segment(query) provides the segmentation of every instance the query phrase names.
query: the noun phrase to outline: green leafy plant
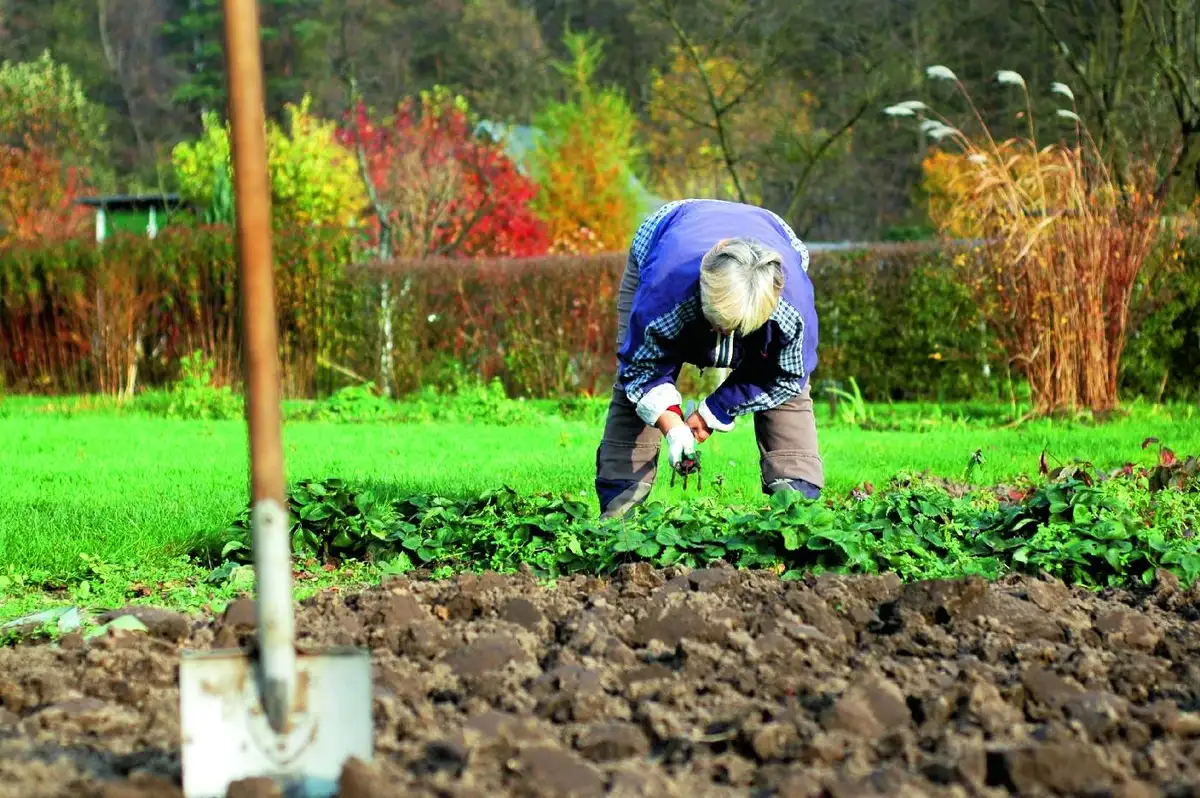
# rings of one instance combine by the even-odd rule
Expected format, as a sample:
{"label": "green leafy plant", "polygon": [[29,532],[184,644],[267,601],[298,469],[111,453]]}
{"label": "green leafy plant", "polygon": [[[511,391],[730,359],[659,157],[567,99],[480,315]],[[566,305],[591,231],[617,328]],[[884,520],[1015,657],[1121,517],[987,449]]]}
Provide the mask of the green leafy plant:
{"label": "green leafy plant", "polygon": [[67,65],[57,62],[48,50],[43,52],[34,61],[14,62],[7,60],[0,64],[0,145],[42,150],[67,159],[78,165],[86,164],[93,156],[104,154],[105,108],[87,97],[82,83]]}
{"label": "green leafy plant", "polygon": [[354,422],[387,420],[395,418],[397,414],[396,404],[380,394],[372,381],[342,388],[329,397],[316,403],[311,409],[307,409],[303,415],[316,420],[354,421]]}
{"label": "green leafy plant", "polygon": [[[586,504],[570,496],[522,495],[508,488],[458,500],[421,493],[386,500],[375,491],[355,488],[340,480],[302,481],[291,490],[292,542],[296,557],[334,564],[362,560],[392,572],[413,568],[516,570],[524,565],[549,578],[564,573],[610,573],[622,563],[638,561],[695,568],[722,561],[738,567],[772,569],[791,579],[809,573],[896,573],[906,580],[955,578],[971,574],[993,579],[1007,572],[1049,572],[1071,583],[1092,587],[1116,587],[1151,581],[1156,569],[1165,568],[1190,584],[1200,573],[1200,544],[1194,534],[1200,507],[1200,458],[1179,459],[1164,448],[1155,467],[1127,466],[1106,473],[1080,462],[1045,470],[1038,482],[972,491],[917,476],[900,474],[882,491],[861,490],[837,501],[813,501],[795,492],[776,493],[763,508],[732,507],[710,497],[675,505],[652,500],[622,519],[594,520]],[[233,562],[248,562],[249,512],[244,512],[229,529],[221,556]]]}
{"label": "green leafy plant", "polygon": [[840,421],[848,425],[860,426],[868,424],[872,419],[872,413],[865,400],[854,377],[850,377],[851,392],[831,386],[825,390],[838,401],[834,402],[835,411]]}
{"label": "green leafy plant", "polygon": [[[299,104],[285,104],[286,126],[268,120],[266,134],[271,190],[271,207],[276,219],[300,227],[331,225],[345,226],[356,220],[366,208],[367,199],[353,153],[336,141],[336,125],[311,113],[312,98],[306,95]],[[198,140],[178,143],[172,151],[172,161],[184,200],[203,209],[206,220],[230,223],[233,200],[231,192],[232,156],[229,124],[211,110],[202,114],[203,133]]]}
{"label": "green leafy plant", "polygon": [[339,389],[329,397],[294,411],[290,417],[314,420],[357,423],[376,422],[421,423],[452,421],[461,423],[480,422],[501,426],[536,422],[544,418],[544,412],[522,400],[509,398],[501,380],[493,379],[489,384],[459,379],[447,391],[430,387],[397,401],[380,395],[372,382]]}
{"label": "green leafy plant", "polygon": [[185,419],[226,420],[241,417],[244,411],[244,404],[241,396],[235,394],[229,386],[216,386],[213,381],[214,361],[198,350],[180,359],[180,377],[168,392],[149,392],[139,397],[138,408],[144,411],[173,418]]}

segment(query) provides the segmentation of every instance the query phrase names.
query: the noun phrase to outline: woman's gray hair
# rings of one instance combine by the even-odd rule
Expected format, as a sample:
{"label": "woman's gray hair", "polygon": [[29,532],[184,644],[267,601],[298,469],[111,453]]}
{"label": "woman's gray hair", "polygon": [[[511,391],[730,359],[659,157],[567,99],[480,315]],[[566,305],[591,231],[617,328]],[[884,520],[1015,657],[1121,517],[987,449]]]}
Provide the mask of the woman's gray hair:
{"label": "woman's gray hair", "polygon": [[701,300],[704,314],[710,323],[729,333],[736,332],[746,335],[762,327],[776,309],[785,282],[781,255],[752,239],[733,238],[720,241],[702,257],[700,272]]}

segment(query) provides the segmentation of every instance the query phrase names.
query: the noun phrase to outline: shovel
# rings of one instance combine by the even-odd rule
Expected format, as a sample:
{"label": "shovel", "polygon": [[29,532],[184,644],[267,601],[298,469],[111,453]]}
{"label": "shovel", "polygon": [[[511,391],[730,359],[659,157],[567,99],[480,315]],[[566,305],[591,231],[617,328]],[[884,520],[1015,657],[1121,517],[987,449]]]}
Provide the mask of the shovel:
{"label": "shovel", "polygon": [[279,377],[261,61],[256,0],[224,0],[237,222],[237,240],[241,274],[244,348],[246,361],[251,478],[253,548],[257,598],[257,639],[252,648],[183,653],[180,670],[183,791],[187,798],[224,798],[232,782],[264,777],[279,783],[285,795],[309,798],[334,796],[344,763],[352,757],[367,761],[373,756],[372,690],[369,652],[356,649],[334,649],[319,653],[299,652],[295,646],[290,539],[286,504],[279,401]]}

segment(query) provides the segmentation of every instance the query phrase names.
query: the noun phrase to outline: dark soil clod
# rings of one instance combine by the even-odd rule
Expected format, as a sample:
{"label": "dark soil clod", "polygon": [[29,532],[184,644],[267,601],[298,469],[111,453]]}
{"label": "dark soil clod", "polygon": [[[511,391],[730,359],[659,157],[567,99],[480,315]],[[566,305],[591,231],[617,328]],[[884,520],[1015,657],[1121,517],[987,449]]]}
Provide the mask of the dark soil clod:
{"label": "dark soil clod", "polygon": [[[342,796],[538,796],[1081,795],[1200,795],[1200,630],[1195,623],[1199,594],[1162,575],[1145,591],[1084,592],[1046,577],[900,584],[894,577],[823,577],[794,582],[720,566],[688,572],[622,565],[611,580],[565,577],[552,589],[535,588],[527,575],[466,575],[444,582],[403,579],[355,596],[327,593],[301,604],[297,620],[302,645],[315,650],[341,642],[371,648],[375,663],[375,759],[347,764],[340,783]],[[0,797],[178,798],[180,794],[177,668],[180,651],[236,643],[254,634],[254,602],[238,601],[219,619],[196,619],[144,608],[121,610],[140,618],[150,633],[0,648]],[[246,782],[229,795],[273,795],[265,782]]]}

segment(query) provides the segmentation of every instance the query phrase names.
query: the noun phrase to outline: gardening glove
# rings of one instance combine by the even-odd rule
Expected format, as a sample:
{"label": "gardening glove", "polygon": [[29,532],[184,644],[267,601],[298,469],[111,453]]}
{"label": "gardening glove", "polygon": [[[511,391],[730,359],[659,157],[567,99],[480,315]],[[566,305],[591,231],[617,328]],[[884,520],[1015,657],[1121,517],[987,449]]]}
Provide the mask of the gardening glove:
{"label": "gardening glove", "polygon": [[685,423],[672,428],[665,437],[668,445],[668,459],[672,468],[678,470],[685,454],[694,459],[696,443],[694,436],[690,428]]}

